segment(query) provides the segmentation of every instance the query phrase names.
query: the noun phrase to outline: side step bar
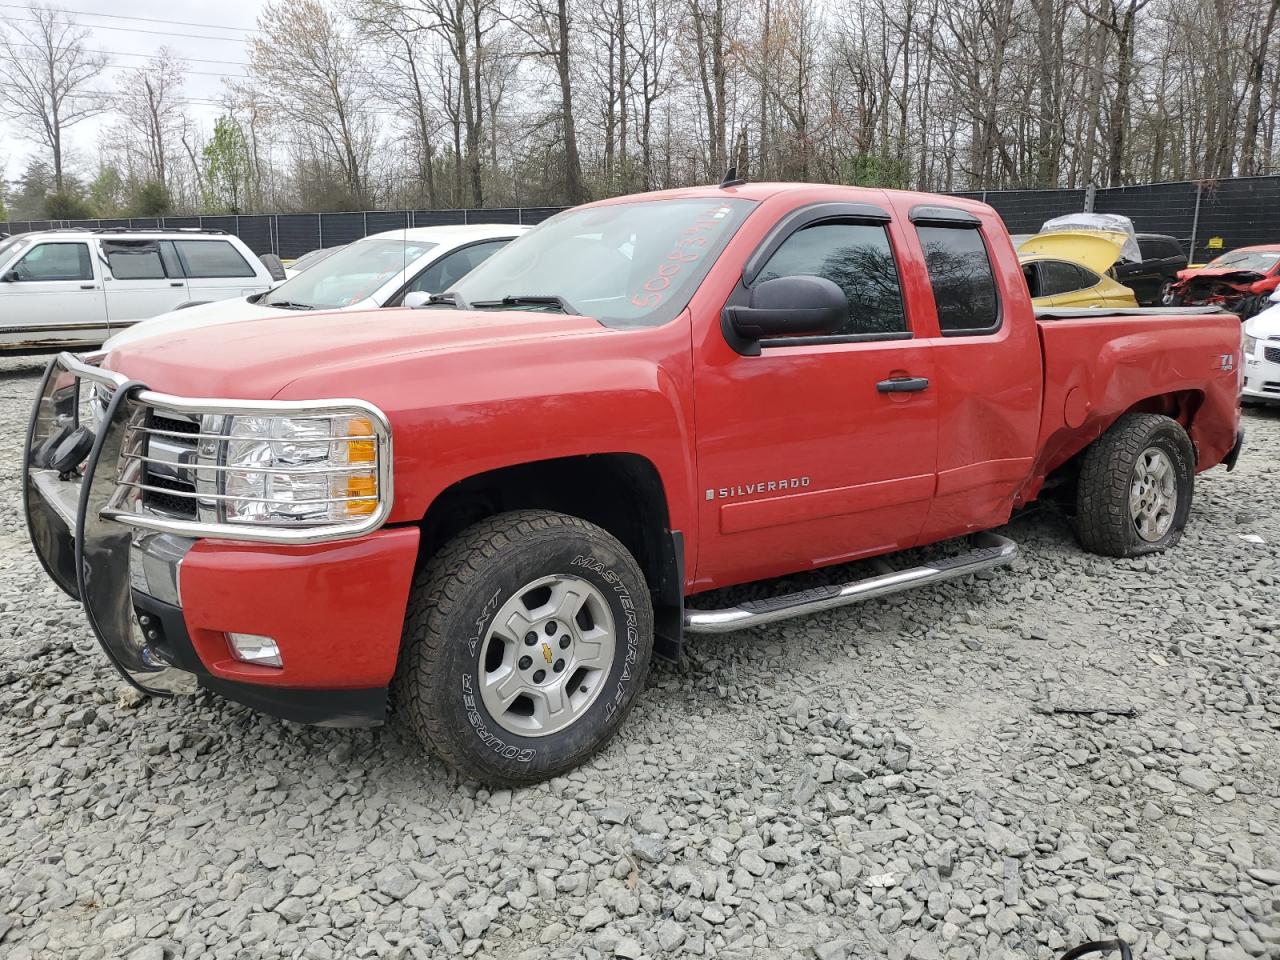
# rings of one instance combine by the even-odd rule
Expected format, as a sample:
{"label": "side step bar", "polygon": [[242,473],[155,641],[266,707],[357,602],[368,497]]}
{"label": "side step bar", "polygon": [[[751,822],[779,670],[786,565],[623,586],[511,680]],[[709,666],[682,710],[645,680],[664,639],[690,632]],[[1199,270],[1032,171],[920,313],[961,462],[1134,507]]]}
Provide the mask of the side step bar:
{"label": "side step bar", "polygon": [[749,601],[733,607],[714,610],[685,609],[684,630],[693,633],[725,633],[830,609],[922,586],[930,585],[1005,565],[1011,562],[1017,551],[1016,542],[990,532],[982,532],[973,537],[974,549],[968,553],[927,564],[843,584],[818,587],[761,601]]}

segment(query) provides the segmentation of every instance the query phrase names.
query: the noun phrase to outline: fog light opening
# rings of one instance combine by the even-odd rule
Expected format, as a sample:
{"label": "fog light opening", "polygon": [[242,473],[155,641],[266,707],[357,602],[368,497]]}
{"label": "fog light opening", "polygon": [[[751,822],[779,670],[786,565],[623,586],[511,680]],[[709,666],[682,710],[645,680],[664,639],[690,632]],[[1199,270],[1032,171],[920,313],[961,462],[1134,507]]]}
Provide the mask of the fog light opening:
{"label": "fog light opening", "polygon": [[283,664],[279,649],[274,639],[270,637],[244,633],[225,633],[234,658],[243,662],[265,666],[282,667]]}

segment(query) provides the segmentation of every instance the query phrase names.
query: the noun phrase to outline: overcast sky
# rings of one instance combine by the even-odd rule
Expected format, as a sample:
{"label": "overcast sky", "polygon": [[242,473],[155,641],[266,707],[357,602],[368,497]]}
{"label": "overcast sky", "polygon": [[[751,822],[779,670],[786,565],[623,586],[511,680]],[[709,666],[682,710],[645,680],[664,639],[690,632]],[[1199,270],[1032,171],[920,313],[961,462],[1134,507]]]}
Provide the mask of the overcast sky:
{"label": "overcast sky", "polygon": [[[158,0],[65,0],[54,4],[68,11],[89,31],[88,45],[109,53],[110,64],[99,84],[104,91],[113,92],[121,78],[122,68],[141,65],[164,44],[188,60],[190,73],[184,84],[183,96],[197,101],[217,99],[223,88],[224,78],[207,74],[243,75],[247,44],[264,0]],[[91,177],[97,166],[97,140],[102,127],[117,119],[108,114],[73,127],[69,133],[74,160],[72,168]],[[15,178],[29,156],[39,148],[18,136],[18,131],[0,115],[0,158],[6,178]],[[30,0],[0,0],[0,22],[7,26],[28,27]],[[218,110],[210,104],[193,103],[188,112],[208,129]]]}

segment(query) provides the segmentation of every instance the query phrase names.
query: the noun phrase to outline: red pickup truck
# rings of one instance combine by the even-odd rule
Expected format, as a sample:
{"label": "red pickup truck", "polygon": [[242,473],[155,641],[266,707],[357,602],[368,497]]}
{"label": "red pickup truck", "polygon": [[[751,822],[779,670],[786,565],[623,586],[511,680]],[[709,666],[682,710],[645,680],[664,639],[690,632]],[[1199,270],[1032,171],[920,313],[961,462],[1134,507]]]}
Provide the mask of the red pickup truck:
{"label": "red pickup truck", "polygon": [[[1007,563],[1015,545],[989,532],[1052,486],[1074,513],[1084,549],[1124,557],[1173,546],[1189,517],[1194,475],[1239,454],[1240,322],[1214,310],[1033,313],[1016,252],[993,209],[964,199],[834,186],[733,184],[619,198],[572,209],[538,226],[421,308],[261,319],[131,343],[104,356],[59,356],[49,366],[32,417],[23,470],[30,537],[49,574],[82,604],[106,652],[129,681],[154,694],[202,687],[282,718],[336,726],[383,722],[391,689],[414,731],[464,773],[492,782],[535,782],[583,761],[612,737],[643,687],[651,654],[677,655],[685,634],[742,629]],[[964,550],[868,578],[711,610],[697,593],[972,535]]]}

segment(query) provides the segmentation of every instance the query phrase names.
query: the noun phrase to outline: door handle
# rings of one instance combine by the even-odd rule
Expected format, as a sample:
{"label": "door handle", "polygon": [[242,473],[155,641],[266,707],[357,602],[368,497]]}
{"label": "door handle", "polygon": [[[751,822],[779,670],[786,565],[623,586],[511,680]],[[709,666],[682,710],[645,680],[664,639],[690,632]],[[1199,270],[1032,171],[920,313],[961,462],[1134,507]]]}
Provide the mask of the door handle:
{"label": "door handle", "polygon": [[170,286],[175,288],[185,286],[184,282],[178,281],[173,281],[175,282],[170,282]]}
{"label": "door handle", "polygon": [[896,377],[880,381],[876,385],[877,391],[881,393],[906,393],[924,391],[929,385],[929,379],[922,377]]}
{"label": "door handle", "polygon": [[81,284],[79,289],[88,290],[92,290],[97,288],[95,284]]}

